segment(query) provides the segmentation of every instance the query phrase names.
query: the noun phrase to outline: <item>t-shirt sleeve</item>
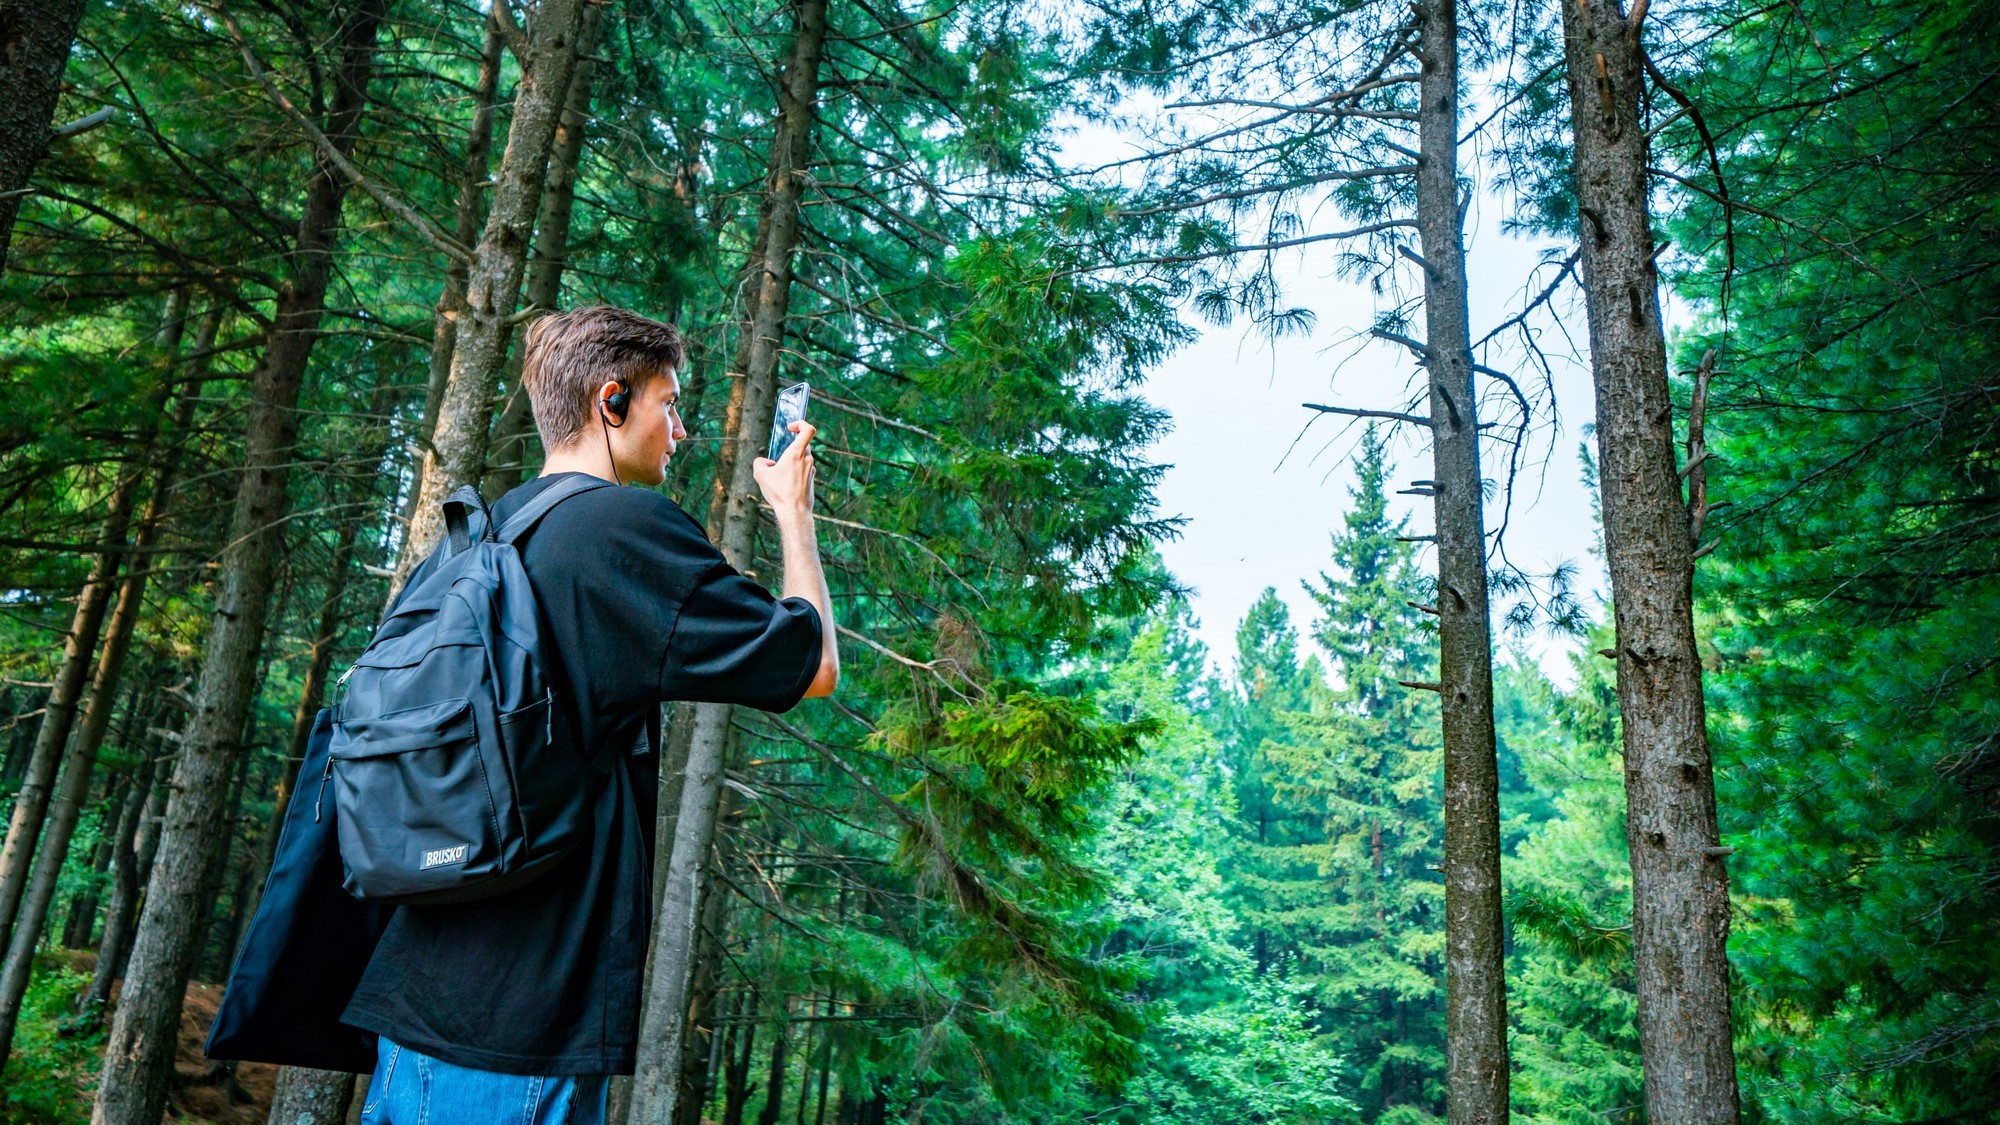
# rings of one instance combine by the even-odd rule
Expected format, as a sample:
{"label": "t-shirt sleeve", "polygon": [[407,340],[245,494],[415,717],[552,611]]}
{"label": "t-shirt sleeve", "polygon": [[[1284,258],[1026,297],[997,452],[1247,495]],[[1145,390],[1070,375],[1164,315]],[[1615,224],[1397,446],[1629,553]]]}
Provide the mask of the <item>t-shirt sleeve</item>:
{"label": "t-shirt sleeve", "polygon": [[662,698],[744,705],[779,713],[797,705],[819,670],[823,625],[813,604],[801,598],[778,598],[719,559],[700,578],[686,597],[667,644],[660,685]]}

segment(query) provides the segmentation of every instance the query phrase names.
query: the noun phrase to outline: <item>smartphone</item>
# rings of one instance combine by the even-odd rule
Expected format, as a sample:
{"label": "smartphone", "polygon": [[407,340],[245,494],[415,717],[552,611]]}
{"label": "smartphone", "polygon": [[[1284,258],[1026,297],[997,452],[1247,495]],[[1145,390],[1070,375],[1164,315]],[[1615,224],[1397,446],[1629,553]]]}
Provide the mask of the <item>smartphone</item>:
{"label": "smartphone", "polygon": [[791,423],[804,420],[810,393],[809,385],[803,381],[782,389],[778,395],[769,441],[769,458],[777,461],[796,439],[797,435],[790,430]]}

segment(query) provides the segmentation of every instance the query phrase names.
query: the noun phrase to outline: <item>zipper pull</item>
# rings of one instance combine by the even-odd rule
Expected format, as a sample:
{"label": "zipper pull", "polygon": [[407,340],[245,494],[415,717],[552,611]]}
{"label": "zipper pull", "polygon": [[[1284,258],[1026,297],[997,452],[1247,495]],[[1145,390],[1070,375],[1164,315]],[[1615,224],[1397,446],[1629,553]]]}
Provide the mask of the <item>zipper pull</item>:
{"label": "zipper pull", "polygon": [[329,755],[321,780],[315,802],[315,823],[321,822],[323,801],[325,788],[332,775],[332,759]]}
{"label": "zipper pull", "polygon": [[545,708],[545,745],[553,747],[553,715],[555,707],[552,688],[547,688],[546,693],[547,706]]}

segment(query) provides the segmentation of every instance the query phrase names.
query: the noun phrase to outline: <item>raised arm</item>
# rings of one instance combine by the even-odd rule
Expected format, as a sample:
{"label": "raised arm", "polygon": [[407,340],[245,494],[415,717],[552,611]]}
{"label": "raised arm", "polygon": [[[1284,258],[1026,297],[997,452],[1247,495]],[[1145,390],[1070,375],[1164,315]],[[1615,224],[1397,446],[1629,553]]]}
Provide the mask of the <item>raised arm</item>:
{"label": "raised arm", "polygon": [[814,462],[810,445],[816,431],[808,422],[793,422],[790,429],[799,435],[778,461],[758,457],[753,472],[766,501],[774,511],[781,542],[783,565],[783,596],[803,598],[817,609],[822,627],[821,658],[818,671],[804,695],[809,698],[830,696],[838,684],[839,666],[836,626],[828,587],[818,549],[813,510]]}

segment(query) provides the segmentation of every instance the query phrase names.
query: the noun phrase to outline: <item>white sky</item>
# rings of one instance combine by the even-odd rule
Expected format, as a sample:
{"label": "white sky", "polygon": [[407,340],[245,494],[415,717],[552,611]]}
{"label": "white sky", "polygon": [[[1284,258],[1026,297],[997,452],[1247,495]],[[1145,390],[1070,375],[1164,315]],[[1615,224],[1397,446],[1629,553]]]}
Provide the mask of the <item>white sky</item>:
{"label": "white sky", "polygon": [[[1159,493],[1162,512],[1188,518],[1183,538],[1162,548],[1167,565],[1193,592],[1200,637],[1223,668],[1233,660],[1235,627],[1262,589],[1275,586],[1303,627],[1317,611],[1300,584],[1327,566],[1329,537],[1343,521],[1361,424],[1322,416],[1295,448],[1292,440],[1312,415],[1300,403],[1398,409],[1407,401],[1415,368],[1406,352],[1389,344],[1360,342],[1384,299],[1333,274],[1337,242],[1300,247],[1279,263],[1288,305],[1310,307],[1319,317],[1313,335],[1272,342],[1242,324],[1205,329],[1199,341],[1174,355],[1147,380],[1146,397],[1173,413],[1174,431],[1154,448],[1155,459],[1171,465]],[[1557,428],[1530,437],[1531,460],[1520,479],[1504,546],[1514,564],[1540,574],[1567,560],[1578,568],[1574,586],[1589,608],[1607,587],[1591,548],[1595,529],[1576,451],[1592,412],[1588,373],[1572,356],[1585,334],[1573,284],[1554,308],[1578,343],[1574,345],[1543,315],[1544,346],[1552,358]],[[1501,233],[1501,202],[1483,196],[1468,217],[1468,260],[1474,339],[1519,309],[1554,273],[1547,265],[1529,280],[1549,242],[1530,242]],[[1396,488],[1431,475],[1421,435],[1407,433],[1392,447]],[[1568,643],[1541,633],[1523,641],[1551,674],[1565,680]],[[1419,535],[1432,528],[1427,498],[1391,496]],[[1482,359],[1527,381],[1518,350]],[[1483,462],[1486,477],[1503,475],[1505,450],[1487,442]],[[1328,209],[1315,225],[1328,231],[1349,225]],[[1488,527],[1497,526],[1501,504],[1488,505]]]}

